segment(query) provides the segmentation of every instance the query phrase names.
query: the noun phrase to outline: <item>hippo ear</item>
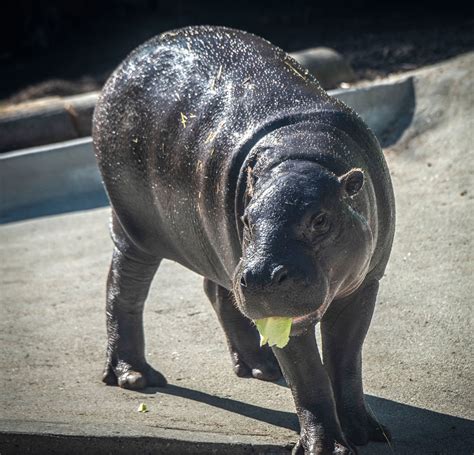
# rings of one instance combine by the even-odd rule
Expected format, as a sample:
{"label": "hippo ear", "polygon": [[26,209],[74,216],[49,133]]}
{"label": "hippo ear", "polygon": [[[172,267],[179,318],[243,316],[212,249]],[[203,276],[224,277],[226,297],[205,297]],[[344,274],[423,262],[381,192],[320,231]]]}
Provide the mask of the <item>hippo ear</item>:
{"label": "hippo ear", "polygon": [[362,170],[357,168],[353,168],[345,174],[339,177],[339,181],[340,181],[343,192],[349,196],[353,196],[359,192],[363,185],[364,181],[364,174]]}
{"label": "hippo ear", "polygon": [[247,182],[245,194],[247,201],[246,199],[247,204],[253,196],[254,194],[254,186],[256,182],[256,177],[254,174],[252,166],[248,166],[247,169]]}

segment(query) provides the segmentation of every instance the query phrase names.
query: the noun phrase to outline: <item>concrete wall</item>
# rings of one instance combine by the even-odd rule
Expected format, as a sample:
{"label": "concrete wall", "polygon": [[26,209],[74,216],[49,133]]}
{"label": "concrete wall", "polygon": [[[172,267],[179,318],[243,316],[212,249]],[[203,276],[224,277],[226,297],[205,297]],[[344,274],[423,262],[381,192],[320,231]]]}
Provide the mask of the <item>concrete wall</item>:
{"label": "concrete wall", "polygon": [[[90,137],[0,154],[0,222],[8,222],[30,217],[96,207],[107,203],[92,148],[92,142]],[[412,78],[392,82],[345,90],[336,90],[328,92],[356,110],[378,137],[382,145],[388,145],[396,140],[410,123],[415,103]]]}

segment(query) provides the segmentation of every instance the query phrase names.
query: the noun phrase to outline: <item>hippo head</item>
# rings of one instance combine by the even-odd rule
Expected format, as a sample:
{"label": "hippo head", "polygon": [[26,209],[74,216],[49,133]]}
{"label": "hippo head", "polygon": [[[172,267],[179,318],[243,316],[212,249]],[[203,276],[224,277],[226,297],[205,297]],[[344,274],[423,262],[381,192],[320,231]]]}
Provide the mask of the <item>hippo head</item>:
{"label": "hippo head", "polygon": [[339,177],[313,161],[302,159],[289,159],[268,168],[257,177],[249,175],[247,186],[249,197],[243,215],[242,256],[233,278],[233,286],[237,304],[242,313],[252,320],[274,316],[293,317],[293,335],[320,320],[332,299],[349,295],[359,286],[367,273],[373,249],[372,232],[366,219],[353,208],[353,203],[364,184],[364,172],[355,167]]}

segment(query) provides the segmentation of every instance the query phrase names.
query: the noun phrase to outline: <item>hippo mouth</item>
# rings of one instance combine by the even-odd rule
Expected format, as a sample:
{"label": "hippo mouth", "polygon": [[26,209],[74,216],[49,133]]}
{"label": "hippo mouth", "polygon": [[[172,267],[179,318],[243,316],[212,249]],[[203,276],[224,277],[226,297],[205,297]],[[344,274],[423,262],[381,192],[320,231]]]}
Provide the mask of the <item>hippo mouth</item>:
{"label": "hippo mouth", "polygon": [[304,333],[312,327],[313,327],[321,320],[322,316],[321,309],[318,309],[305,315],[292,318],[292,324],[291,329],[290,336],[296,336],[300,335]]}
{"label": "hippo mouth", "polygon": [[319,322],[320,322],[329,304],[329,302],[332,300],[328,295],[323,304],[321,305],[315,310],[302,316],[292,317],[292,326],[290,336],[296,336],[301,335],[311,328],[313,328]]}

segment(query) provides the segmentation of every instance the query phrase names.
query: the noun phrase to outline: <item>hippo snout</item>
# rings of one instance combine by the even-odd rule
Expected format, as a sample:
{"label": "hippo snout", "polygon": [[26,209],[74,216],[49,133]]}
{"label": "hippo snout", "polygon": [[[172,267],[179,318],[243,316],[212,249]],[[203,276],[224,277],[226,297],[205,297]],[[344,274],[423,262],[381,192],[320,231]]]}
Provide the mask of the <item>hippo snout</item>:
{"label": "hippo snout", "polygon": [[287,286],[289,284],[288,275],[288,268],[284,265],[281,264],[274,267],[271,267],[269,271],[260,271],[255,268],[250,267],[246,267],[242,272],[240,280],[240,286],[243,290],[244,293],[259,289],[264,289],[268,287],[281,286],[286,282]]}
{"label": "hippo snout", "polygon": [[316,270],[309,271],[300,269],[291,264],[279,262],[269,264],[253,262],[240,266],[234,277],[234,292],[238,306],[242,313],[253,320],[274,316],[299,317],[315,312],[326,299],[326,280],[320,278]]}

